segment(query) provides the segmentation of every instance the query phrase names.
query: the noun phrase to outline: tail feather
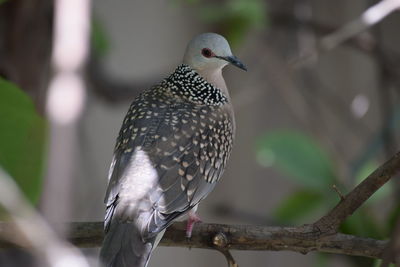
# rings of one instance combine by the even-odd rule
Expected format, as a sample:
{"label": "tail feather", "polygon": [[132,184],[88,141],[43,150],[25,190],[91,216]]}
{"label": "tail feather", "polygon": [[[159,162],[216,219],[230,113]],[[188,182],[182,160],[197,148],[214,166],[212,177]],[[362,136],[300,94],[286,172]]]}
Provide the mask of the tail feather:
{"label": "tail feather", "polygon": [[100,254],[100,258],[105,267],[146,267],[149,261],[152,250],[156,241],[156,237],[143,241],[139,230],[131,223],[112,223],[106,234]]}

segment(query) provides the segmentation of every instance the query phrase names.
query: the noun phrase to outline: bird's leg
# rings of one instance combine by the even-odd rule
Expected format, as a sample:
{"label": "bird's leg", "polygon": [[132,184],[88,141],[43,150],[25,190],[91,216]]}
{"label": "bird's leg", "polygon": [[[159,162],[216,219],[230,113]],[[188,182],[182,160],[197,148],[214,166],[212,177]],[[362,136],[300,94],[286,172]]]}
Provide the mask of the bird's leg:
{"label": "bird's leg", "polygon": [[186,232],[186,237],[188,240],[190,239],[192,235],[192,231],[195,223],[200,222],[201,222],[201,218],[197,215],[195,210],[190,210],[188,216],[189,214],[189,217],[187,221]]}

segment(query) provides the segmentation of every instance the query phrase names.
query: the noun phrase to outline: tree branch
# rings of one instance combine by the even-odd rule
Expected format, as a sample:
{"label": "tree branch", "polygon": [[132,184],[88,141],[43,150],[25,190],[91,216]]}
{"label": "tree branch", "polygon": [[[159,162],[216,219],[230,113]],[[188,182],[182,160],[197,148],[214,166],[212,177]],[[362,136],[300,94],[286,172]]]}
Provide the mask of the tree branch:
{"label": "tree branch", "polygon": [[[276,227],[245,225],[229,225],[198,223],[193,231],[191,241],[186,240],[186,222],[177,222],[168,228],[160,244],[164,246],[187,247],[215,249],[224,253],[231,267],[236,264],[231,256],[225,253],[229,250],[261,250],[282,251],[280,250],[299,252],[304,254],[313,251],[377,258],[383,258],[384,250],[389,241],[378,240],[337,233],[338,228],[342,222],[364,203],[367,199],[400,170],[400,151],[376,170],[346,196],[329,213],[313,224],[308,224],[297,227]],[[101,245],[104,235],[102,222],[77,222],[70,224],[69,241],[79,247],[97,247]],[[0,236],[12,236],[14,241],[19,239],[14,226],[3,222],[0,226]],[[10,243],[0,243],[0,248],[10,247]]]}
{"label": "tree branch", "polygon": [[[192,237],[189,242],[186,238],[186,222],[177,222],[168,228],[160,244],[161,246],[176,247],[186,247],[223,250],[231,249],[236,250],[249,250],[260,251],[264,250],[275,251],[290,251],[299,252],[303,254],[314,251],[333,253],[374,258],[382,258],[384,249],[388,242],[374,239],[358,237],[339,233],[327,236],[317,230],[311,225],[305,225],[297,227],[276,227],[245,225],[229,225],[217,224],[197,223],[192,232]],[[76,222],[70,224],[70,228],[69,241],[78,247],[88,248],[89,247],[100,247],[104,236],[102,222]],[[15,228],[11,223],[0,222],[0,235],[14,236]],[[223,234],[227,239],[221,244],[217,245],[214,241],[216,237]],[[0,248],[5,248],[13,246],[12,243],[0,243]]]}
{"label": "tree branch", "polygon": [[400,172],[400,152],[398,152],[388,161],[377,169],[347,195],[326,215],[317,221],[314,225],[316,227],[322,232],[327,233],[331,232],[335,233],[342,222],[355,211],[382,186],[392,178],[396,174]]}
{"label": "tree branch", "polygon": [[[322,38],[338,30],[338,28],[330,25],[315,21],[311,19],[305,18],[300,18],[295,16],[291,13],[285,13],[277,11],[271,11],[270,16],[271,24],[276,27],[280,27],[287,31],[289,29],[296,29],[300,26],[304,26],[310,28],[314,33],[318,37]],[[353,48],[365,53],[369,53],[376,48],[376,41],[372,35],[366,33],[364,34],[359,34],[351,36],[347,41],[343,42],[344,45],[348,45]]]}
{"label": "tree branch", "polygon": [[[160,245],[168,246],[176,246],[204,248],[212,248],[220,250],[236,249],[239,250],[288,250],[303,253],[307,253],[311,251],[316,251],[377,258],[382,258],[384,248],[388,245],[386,241],[375,240],[337,233],[337,231],[341,223],[356,210],[383,185],[392,177],[400,171],[400,151],[392,157],[392,158],[377,169],[371,174],[367,178],[348,194],[326,215],[313,224],[296,227],[277,227],[243,226],[208,224],[199,224],[195,227],[192,238],[189,243],[185,237],[185,223],[176,223],[169,227]],[[80,237],[71,235],[71,241],[76,242],[79,240],[91,240],[86,236]],[[224,242],[214,242],[218,235],[224,236]],[[73,229],[78,230],[81,226],[76,224]],[[97,236],[97,241],[103,239]],[[79,231],[72,231],[76,233]]]}
{"label": "tree branch", "polygon": [[323,52],[331,50],[346,42],[350,40],[355,36],[367,30],[371,27],[378,23],[387,16],[400,8],[400,1],[396,0],[382,0],[380,1],[363,12],[360,16],[344,25],[330,34],[326,35],[318,41],[318,46],[316,50],[309,54],[303,56],[297,59],[293,62],[294,66],[300,66],[305,63],[307,63],[310,59],[314,59],[319,54]]}
{"label": "tree branch", "polygon": [[[339,233],[327,236],[318,231],[311,225],[305,225],[298,227],[276,227],[245,225],[229,225],[217,224],[197,223],[192,232],[192,237],[189,242],[186,238],[186,222],[177,222],[168,228],[160,244],[161,246],[178,247],[187,247],[209,249],[257,250],[256,251],[268,250],[273,251],[290,251],[299,252],[303,254],[314,251],[378,258],[382,257],[384,249],[388,242],[384,241],[358,237]],[[79,247],[97,247],[101,246],[104,234],[102,222],[76,222],[70,224],[69,242]],[[12,233],[14,230],[11,224],[2,222],[0,225],[0,233]],[[225,236],[226,240],[220,245],[214,244],[215,237],[222,234]],[[10,247],[9,243],[0,243],[1,248]]]}

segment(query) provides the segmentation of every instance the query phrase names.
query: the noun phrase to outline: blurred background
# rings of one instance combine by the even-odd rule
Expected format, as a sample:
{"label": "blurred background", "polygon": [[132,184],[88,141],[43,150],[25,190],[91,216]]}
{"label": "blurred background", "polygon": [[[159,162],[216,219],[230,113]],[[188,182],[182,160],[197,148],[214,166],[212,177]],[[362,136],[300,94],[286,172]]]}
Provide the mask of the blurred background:
{"label": "blurred background", "polygon": [[[45,102],[51,78],[57,71],[51,63],[53,29],[53,2],[45,0],[26,1],[0,0],[0,165],[14,178],[31,202],[39,207],[49,220],[76,221],[102,221],[104,213],[103,199],[107,182],[107,175],[117,134],[130,103],[137,94],[168,75],[180,64],[187,42],[198,33],[215,32],[224,35],[230,43],[233,51],[248,67],[248,73],[232,67],[225,68],[224,75],[233,100],[237,123],[237,132],[234,150],[222,180],[198,209],[204,222],[269,225],[299,225],[313,222],[324,214],[339,201],[338,194],[331,188],[334,184],[344,195],[400,148],[400,14],[395,12],[376,25],[331,49],[320,49],[319,39],[358,17],[377,1],[367,0],[340,1],[318,0],[223,0],[213,1],[191,0],[117,1],[97,0],[92,2],[90,46],[86,65],[76,72],[84,79],[86,88],[83,108],[73,126],[54,126],[48,119]],[[387,240],[400,213],[400,179],[392,179],[342,225],[341,232]],[[378,261],[364,258],[316,253],[305,255],[290,252],[273,252],[231,251],[239,266],[377,266]],[[158,247],[153,256],[149,266],[226,266],[225,258],[219,253],[209,250]],[[51,182],[50,177],[66,171],[69,184]],[[53,162],[65,152],[70,156],[65,166],[62,156],[55,170]],[[85,254],[97,257],[98,249],[85,249]],[[65,194],[67,201],[56,198]]]}

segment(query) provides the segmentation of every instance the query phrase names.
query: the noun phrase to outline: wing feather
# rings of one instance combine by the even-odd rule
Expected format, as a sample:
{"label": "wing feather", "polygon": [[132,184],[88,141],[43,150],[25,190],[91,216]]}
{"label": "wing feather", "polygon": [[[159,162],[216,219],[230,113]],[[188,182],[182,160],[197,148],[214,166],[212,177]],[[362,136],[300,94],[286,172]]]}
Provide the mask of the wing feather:
{"label": "wing feather", "polygon": [[[144,235],[153,236],[167,227],[176,218],[182,215],[195,206],[212,190],[223,171],[226,159],[229,155],[230,149],[221,154],[215,147],[219,148],[225,145],[216,136],[222,123],[214,118],[212,126],[204,115],[204,109],[216,109],[215,107],[200,107],[190,103],[186,102],[170,105],[172,106],[152,105],[150,109],[151,114],[158,114],[160,118],[156,118],[150,123],[144,123],[145,118],[137,119],[140,115],[132,113],[140,109],[133,105],[124,120],[129,126],[122,127],[118,140],[110,170],[108,188],[105,201],[107,205],[106,226],[112,220],[115,208],[119,201],[129,203],[129,193],[121,194],[123,184],[129,182],[125,169],[129,168],[131,172],[140,171],[140,166],[132,170],[132,157],[137,149],[142,149],[149,157],[152,165],[158,175],[158,182],[146,194],[144,201],[149,204],[145,207],[150,216],[146,222]],[[220,118],[225,121],[231,119],[228,113]],[[214,157],[223,157],[217,159],[219,164],[215,164]],[[233,132],[233,129],[223,129],[227,131]],[[135,195],[135,189],[130,188]],[[217,112],[212,110],[206,112]],[[132,204],[128,210],[132,209]]]}

